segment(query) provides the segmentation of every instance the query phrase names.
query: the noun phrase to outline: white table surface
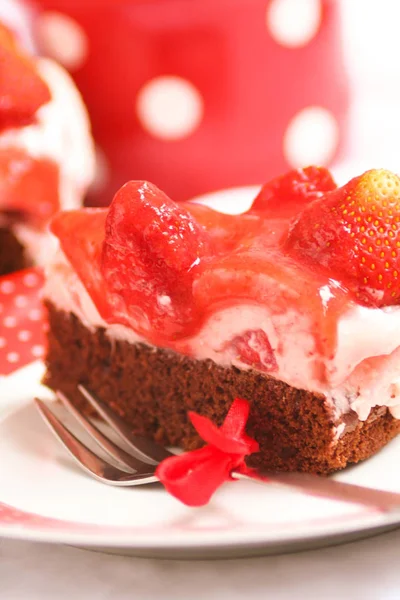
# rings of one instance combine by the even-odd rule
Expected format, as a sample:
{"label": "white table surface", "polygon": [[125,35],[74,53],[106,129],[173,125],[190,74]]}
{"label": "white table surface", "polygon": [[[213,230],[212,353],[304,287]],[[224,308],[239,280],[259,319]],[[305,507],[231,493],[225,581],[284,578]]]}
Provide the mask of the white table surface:
{"label": "white table surface", "polygon": [[67,547],[0,540],[0,598],[8,600],[92,600],[148,600],[198,600],[202,599],[233,600],[239,599],[308,600],[399,600],[400,596],[400,529],[395,531],[359,542],[296,554],[234,560],[191,562],[157,560],[108,555]]}

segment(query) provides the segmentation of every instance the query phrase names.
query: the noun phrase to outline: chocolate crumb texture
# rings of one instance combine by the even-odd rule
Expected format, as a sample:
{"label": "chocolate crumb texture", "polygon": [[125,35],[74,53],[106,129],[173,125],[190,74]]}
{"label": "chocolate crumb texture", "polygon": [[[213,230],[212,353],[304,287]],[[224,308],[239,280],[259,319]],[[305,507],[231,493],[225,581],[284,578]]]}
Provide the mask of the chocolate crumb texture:
{"label": "chocolate crumb texture", "polygon": [[[321,474],[328,474],[370,457],[400,432],[400,421],[393,418],[387,409],[375,408],[366,422],[359,421],[355,413],[350,413],[337,422],[324,396],[294,388],[269,376],[252,371],[243,371],[234,367],[226,368],[217,365],[211,360],[195,360],[164,349],[157,349],[141,344],[130,344],[124,341],[110,341],[104,329],[88,330],[75,315],[58,310],[52,303],[47,302],[50,326],[48,337],[47,371],[44,381],[50,388],[62,390],[75,405],[90,414],[92,410],[76,388],[79,383],[88,387],[122,417],[135,433],[149,437],[161,443],[189,450],[199,447],[202,443],[188,419],[188,411],[193,410],[221,424],[233,399],[240,396],[252,403],[247,432],[260,443],[260,452],[249,459],[251,465],[265,467],[272,471],[299,471]],[[338,438],[335,431],[344,422],[344,433]]]}

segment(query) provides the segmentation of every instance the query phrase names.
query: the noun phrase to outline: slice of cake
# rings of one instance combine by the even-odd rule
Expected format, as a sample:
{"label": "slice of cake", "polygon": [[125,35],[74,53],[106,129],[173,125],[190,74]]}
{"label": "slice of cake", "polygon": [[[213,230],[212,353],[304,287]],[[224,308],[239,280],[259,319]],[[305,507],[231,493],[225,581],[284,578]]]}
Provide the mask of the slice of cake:
{"label": "slice of cake", "polygon": [[248,433],[260,443],[260,452],[251,459],[273,470],[294,470],[326,474],[371,456],[400,431],[400,178],[385,170],[370,171],[338,188],[327,170],[312,167],[291,172],[265,185],[247,212],[238,215],[224,214],[229,211],[229,190],[223,213],[193,201],[177,205],[151,183],[130,181],[117,193],[109,209],[84,209],[61,213],[53,219],[52,230],[61,243],[59,253],[47,271],[45,296],[50,322],[46,384],[67,394],[78,406],[86,405],[75,387],[81,382],[119,413],[134,431],[164,443],[193,450],[200,442],[186,415],[190,409],[221,423],[234,397],[242,397],[251,403]]}
{"label": "slice of cake", "polygon": [[46,232],[49,219],[60,209],[78,208],[82,203],[83,197],[92,178],[94,169],[94,154],[89,122],[84,105],[71,79],[63,69],[50,60],[31,57],[18,44],[13,34],[0,23],[0,274],[4,274],[32,263],[43,263],[49,252],[50,237]]}

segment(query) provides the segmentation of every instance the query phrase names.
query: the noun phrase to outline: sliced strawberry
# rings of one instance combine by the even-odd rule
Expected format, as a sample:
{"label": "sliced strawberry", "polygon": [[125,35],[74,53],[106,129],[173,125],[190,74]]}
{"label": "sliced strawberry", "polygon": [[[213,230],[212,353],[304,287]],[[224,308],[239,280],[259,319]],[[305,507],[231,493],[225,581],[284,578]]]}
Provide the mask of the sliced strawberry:
{"label": "sliced strawberry", "polygon": [[105,232],[105,225],[107,213],[107,209],[96,209],[92,208],[58,213],[51,222],[51,230],[59,239],[61,248],[88,292],[103,319],[108,320],[111,314],[100,266],[100,261]]}
{"label": "sliced strawberry", "polygon": [[308,204],[321,196],[325,193],[333,190],[337,187],[330,173],[326,168],[312,166],[302,169],[293,170],[265,184],[253,202],[250,212],[254,212],[263,211],[265,217],[273,217],[277,218],[282,217],[290,218],[299,213]]}
{"label": "sliced strawberry", "polygon": [[51,97],[48,87],[38,74],[33,60],[18,47],[9,30],[0,23],[0,128],[25,125],[33,121],[35,114],[39,107],[49,101]]}
{"label": "sliced strawberry", "polygon": [[59,166],[49,159],[36,159],[29,156],[22,150],[15,148],[8,149],[0,149],[0,209],[4,211],[16,211],[24,213],[37,224],[44,223],[59,210]]}
{"label": "sliced strawberry", "polygon": [[385,170],[371,170],[353,179],[346,185],[328,194],[305,209],[292,227],[284,248],[292,255],[314,268],[323,268],[328,275],[341,281],[356,293],[358,300],[368,305],[382,306],[400,304],[400,178],[390,172]]}
{"label": "sliced strawberry", "polygon": [[133,327],[136,331],[150,335],[154,331],[160,336],[171,338],[182,336],[193,319],[192,286],[193,276],[201,261],[211,250],[210,236],[183,207],[178,206],[154,185],[140,181],[131,181],[118,191],[110,207],[106,223],[106,235],[102,257],[102,272],[110,293],[110,300],[115,318]]}
{"label": "sliced strawberry", "polygon": [[277,371],[278,367],[274,352],[267,336],[263,330],[259,329],[257,330],[250,330],[241,335],[234,337],[227,345],[227,349],[232,351],[234,357],[241,362],[255,369],[266,372],[272,372]]}

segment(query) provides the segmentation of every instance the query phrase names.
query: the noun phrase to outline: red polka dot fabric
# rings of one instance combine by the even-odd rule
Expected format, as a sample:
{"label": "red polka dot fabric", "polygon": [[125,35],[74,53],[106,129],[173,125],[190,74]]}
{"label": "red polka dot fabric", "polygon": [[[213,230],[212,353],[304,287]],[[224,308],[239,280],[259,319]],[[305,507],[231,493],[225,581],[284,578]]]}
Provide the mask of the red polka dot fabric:
{"label": "red polka dot fabric", "polygon": [[40,294],[44,279],[43,274],[38,268],[33,268],[14,273],[0,278],[0,376],[6,375],[44,356],[45,348],[45,338],[46,322],[44,310],[41,303]]}

